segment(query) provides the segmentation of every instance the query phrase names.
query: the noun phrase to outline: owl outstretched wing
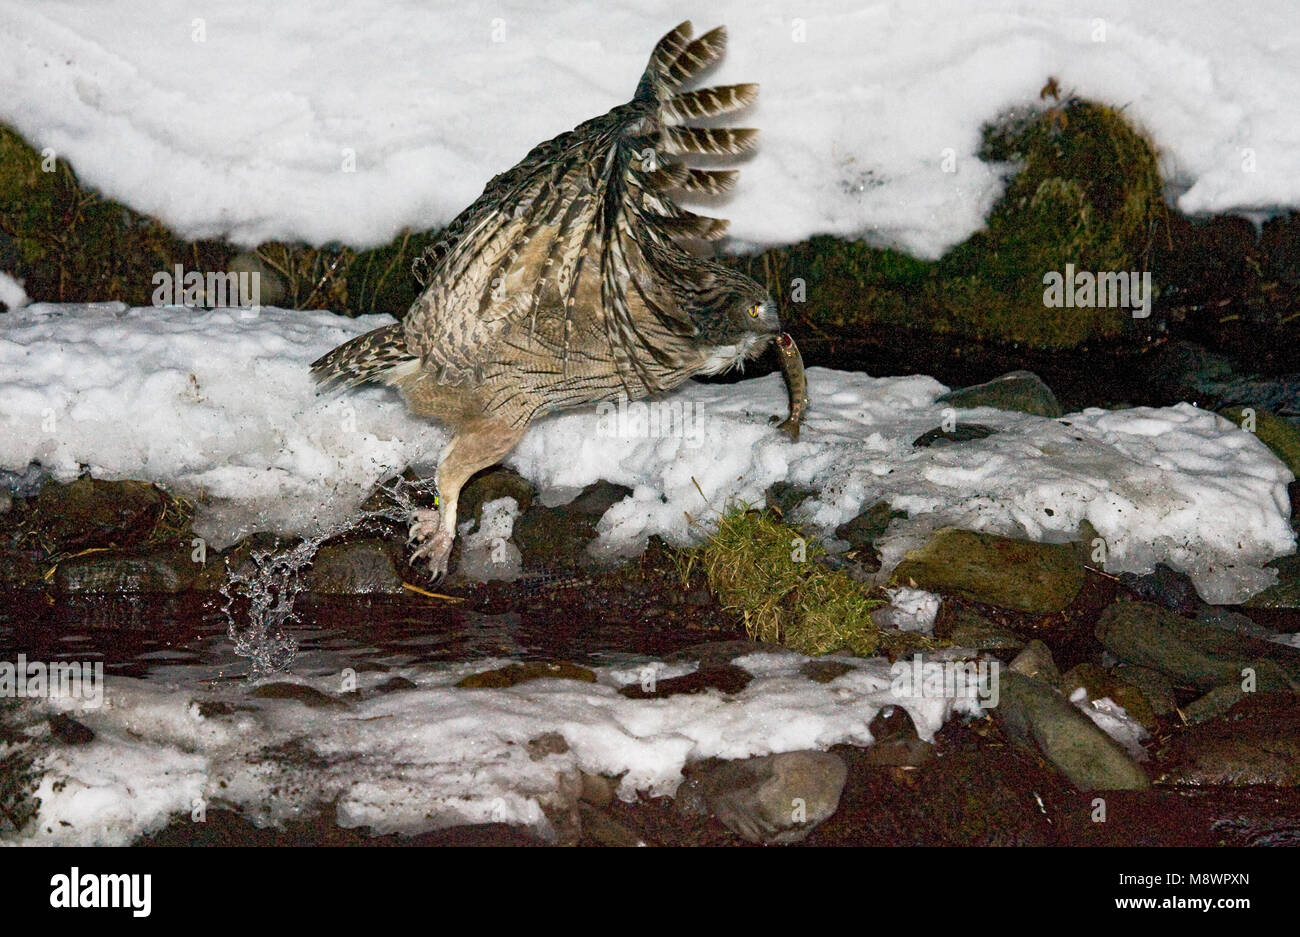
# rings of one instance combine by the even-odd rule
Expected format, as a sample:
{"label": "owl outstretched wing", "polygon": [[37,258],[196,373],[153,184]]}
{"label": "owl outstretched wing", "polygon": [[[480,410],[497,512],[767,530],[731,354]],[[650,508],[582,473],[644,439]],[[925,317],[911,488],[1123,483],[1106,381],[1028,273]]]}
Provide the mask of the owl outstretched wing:
{"label": "owl outstretched wing", "polygon": [[559,392],[554,409],[613,383],[635,397],[665,389],[664,376],[689,356],[697,329],[682,300],[691,295],[694,265],[687,242],[721,238],[727,222],[690,213],[674,202],[674,191],[719,194],[734,185],[736,171],[690,168],[680,158],[691,154],[732,155],[746,152],[755,143],[756,130],[690,126],[685,121],[721,116],[751,104],[758,93],[754,84],[680,90],[723,56],[727,34],[721,26],[693,40],[689,21],[662,37],[630,102],[534,148],[518,165],[493,179],[480,197],[447,228],[416,265],[426,287],[403,321],[406,345],[445,383],[477,382],[485,371],[507,366],[535,377],[538,385]]}

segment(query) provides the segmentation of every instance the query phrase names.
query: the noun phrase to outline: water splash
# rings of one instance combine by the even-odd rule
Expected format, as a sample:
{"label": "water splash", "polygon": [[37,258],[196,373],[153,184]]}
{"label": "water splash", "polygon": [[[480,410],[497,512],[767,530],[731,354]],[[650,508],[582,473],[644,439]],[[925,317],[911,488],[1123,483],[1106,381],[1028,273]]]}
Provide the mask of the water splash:
{"label": "water splash", "polygon": [[287,549],[273,546],[253,550],[246,564],[232,569],[227,561],[227,576],[219,591],[227,600],[221,609],[227,621],[227,632],[236,654],[249,659],[251,679],[288,670],[297,656],[298,643],[289,630],[300,621],[294,605],[305,588],[305,574],[323,543],[344,533],[381,531],[387,525],[404,525],[417,507],[436,502],[432,480],[411,480],[400,477],[381,485],[376,491],[377,508],[365,510],[354,518],[339,522]]}

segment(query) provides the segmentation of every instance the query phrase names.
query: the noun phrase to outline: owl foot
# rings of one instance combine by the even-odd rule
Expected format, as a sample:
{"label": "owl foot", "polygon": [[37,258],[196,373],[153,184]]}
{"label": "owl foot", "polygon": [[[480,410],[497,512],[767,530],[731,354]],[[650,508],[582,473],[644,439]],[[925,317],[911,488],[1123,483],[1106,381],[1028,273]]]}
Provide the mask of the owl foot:
{"label": "owl foot", "polygon": [[417,543],[418,545],[411,557],[412,564],[423,558],[427,558],[431,577],[436,580],[442,577],[446,572],[452,545],[452,537],[441,527],[441,513],[436,509],[417,509],[411,513],[411,524],[408,536],[408,544]]}

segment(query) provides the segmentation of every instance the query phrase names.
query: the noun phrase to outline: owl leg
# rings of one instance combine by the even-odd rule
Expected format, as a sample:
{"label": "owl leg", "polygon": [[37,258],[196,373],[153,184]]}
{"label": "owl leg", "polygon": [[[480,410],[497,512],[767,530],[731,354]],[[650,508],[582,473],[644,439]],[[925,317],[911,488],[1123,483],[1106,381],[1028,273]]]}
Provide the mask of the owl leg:
{"label": "owl leg", "polygon": [[431,576],[436,580],[445,574],[456,531],[458,497],[465,483],[477,472],[498,462],[518,443],[526,427],[517,427],[506,421],[491,417],[482,417],[461,426],[443,451],[436,475],[440,503],[437,509],[412,512],[409,541],[419,544],[412,556],[412,561],[427,558]]}

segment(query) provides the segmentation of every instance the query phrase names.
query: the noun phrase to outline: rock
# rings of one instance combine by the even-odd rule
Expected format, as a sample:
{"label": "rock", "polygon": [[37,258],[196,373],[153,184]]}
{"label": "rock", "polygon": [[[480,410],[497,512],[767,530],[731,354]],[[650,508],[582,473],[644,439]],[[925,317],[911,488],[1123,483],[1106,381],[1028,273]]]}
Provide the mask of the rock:
{"label": "rock", "polygon": [[526,566],[548,568],[569,567],[592,560],[585,549],[597,535],[596,525],[607,509],[632,493],[630,488],[600,481],[586,487],[574,500],[563,506],[551,507],[535,504],[514,521],[513,540],[520,550]]}
{"label": "rock", "polygon": [[851,665],[841,661],[829,660],[810,660],[801,665],[800,672],[806,677],[814,682],[822,684],[829,683],[843,675],[857,669]]}
{"label": "rock", "polygon": [[1246,615],[1221,606],[1205,606],[1196,621],[1241,635],[1267,640],[1276,636],[1278,632],[1257,623]]}
{"label": "rock", "polygon": [[836,528],[835,533],[836,538],[847,541],[853,550],[873,548],[876,540],[884,534],[892,520],[908,517],[906,512],[892,509],[887,501],[879,501],[847,522]]}
{"label": "rock", "polygon": [[48,722],[52,735],[59,741],[69,745],[81,745],[88,744],[95,739],[95,732],[77,720],[62,714],[54,714],[49,717]]}
{"label": "rock", "polygon": [[1116,679],[1123,681],[1136,688],[1141,692],[1156,716],[1166,716],[1175,712],[1175,699],[1172,685],[1168,677],[1159,671],[1152,668],[1123,664],[1115,668],[1112,672]]}
{"label": "rock", "polygon": [[912,443],[913,448],[926,448],[977,440],[989,437],[998,432],[990,427],[972,422],[959,423],[953,430],[948,430],[941,427],[930,430],[915,439]]}
{"label": "rock", "polygon": [[739,693],[750,683],[754,676],[743,668],[729,664],[703,666],[692,674],[655,681],[652,688],[648,689],[636,683],[626,685],[619,690],[620,694],[630,699],[657,699],[682,694],[693,694],[712,689],[727,694]]}
{"label": "rock", "polygon": [[1018,674],[1043,681],[1054,686],[1058,684],[1060,675],[1049,648],[1040,640],[1033,640],[1013,659],[1009,666],[1010,671]]}
{"label": "rock", "polygon": [[[1248,667],[1257,671],[1259,689],[1281,688],[1264,683],[1281,678],[1286,686],[1300,674],[1300,651],[1182,618],[1153,604],[1140,602],[1117,602],[1104,610],[1096,627],[1095,635],[1107,649],[1127,663],[1153,668],[1166,674],[1179,684],[1207,690],[1220,685],[1240,682]],[[1277,669],[1260,665],[1265,660],[1273,661]]]}
{"label": "rock", "polygon": [[645,839],[615,818],[606,810],[586,802],[579,802],[578,807],[583,838],[601,846],[616,847],[641,847],[649,845]]}
{"label": "rock", "polygon": [[561,662],[530,661],[519,664],[512,664],[499,668],[470,675],[460,680],[455,686],[463,688],[507,688],[538,679],[561,679],[592,683],[596,681],[596,674],[588,669],[571,663]]}
{"label": "rock", "polygon": [[349,708],[345,701],[326,694],[308,685],[282,681],[259,685],[250,694],[253,698],[266,699],[282,699],[295,700],[311,708],[324,708],[345,709]]}
{"label": "rock", "polygon": [[835,813],[847,776],[847,766],[838,755],[817,751],[795,751],[734,761],[711,760],[688,767],[686,780],[676,797],[686,809],[713,815],[729,829],[748,840],[757,843],[795,843],[803,840],[815,827]]}
{"label": "rock", "polygon": [[322,546],[315,556],[307,573],[307,590],[313,593],[335,595],[368,594],[403,594],[404,590],[395,560],[393,546],[387,541],[376,537]]}
{"label": "rock", "polygon": [[586,772],[580,772],[581,784],[581,800],[599,807],[604,807],[609,805],[613,802],[619,783],[618,779],[600,775],[593,775]]}
{"label": "rock", "polygon": [[1022,369],[1002,375],[987,382],[954,390],[937,398],[936,403],[946,403],[959,408],[972,408],[984,406],[1051,418],[1057,418],[1063,415],[1063,411],[1050,388],[1034,373]]}
{"label": "rock", "polygon": [[765,502],[768,507],[774,509],[782,516],[790,513],[807,499],[818,494],[815,489],[782,481],[778,481],[772,484],[765,493]]}
{"label": "rock", "polygon": [[180,544],[168,544],[156,547],[104,551],[69,557],[59,562],[52,581],[59,591],[71,593],[177,593],[192,588],[204,568],[192,560],[190,549]]}
{"label": "rock", "polygon": [[139,543],[151,533],[168,510],[170,499],[154,485],[137,481],[106,481],[83,476],[68,484],[61,484],[52,480],[46,482],[31,505],[30,524],[56,553],[103,546],[123,547]]}
{"label": "rock", "polygon": [[1254,596],[1244,603],[1245,607],[1267,609],[1300,609],[1300,553],[1272,560],[1266,567],[1277,569],[1279,573],[1279,582]]}
{"label": "rock", "polygon": [[1077,689],[1083,688],[1090,703],[1107,698],[1124,709],[1128,716],[1137,721],[1149,733],[1154,733],[1158,726],[1154,709],[1138,688],[1119,679],[1095,664],[1082,662],[1062,676],[1058,683],[1061,692],[1069,700]]}
{"label": "rock", "polygon": [[1024,647],[1026,642],[1012,630],[1005,628],[966,608],[950,602],[941,605],[939,615],[935,623],[935,634],[959,647],[981,650],[1017,650]]}
{"label": "rock", "polygon": [[530,760],[535,762],[543,760],[553,755],[560,755],[568,753],[570,749],[566,739],[559,733],[549,732],[528,741],[526,747]]}
{"label": "rock", "polygon": [[914,583],[917,587],[930,591],[957,593],[973,600],[1020,611],[1043,613],[1060,611],[1069,605],[1081,590],[1084,580],[1084,568],[1074,549],[1068,544],[1045,544],[1000,537],[952,528],[946,528],[937,532],[923,548],[907,553],[894,572],[891,581],[895,585]]}
{"label": "rock", "polygon": [[1237,703],[1246,697],[1247,693],[1236,683],[1229,683],[1212,689],[1200,697],[1184,706],[1180,711],[1186,725],[1193,726],[1209,721],[1226,713]]}
{"label": "rock", "polygon": [[475,475],[463,488],[459,498],[458,517],[461,522],[472,519],[481,524],[481,509],[484,504],[506,497],[514,499],[521,513],[526,511],[532,506],[537,494],[534,486],[512,469],[500,465]]}
{"label": "rock", "polygon": [[1200,603],[1196,590],[1189,577],[1163,564],[1157,564],[1152,573],[1144,575],[1125,573],[1119,574],[1119,581],[1143,601],[1153,602],[1173,611],[1181,613],[1194,611]]}
{"label": "rock", "polygon": [[1256,435],[1296,476],[1300,476],[1300,427],[1290,421],[1267,410],[1254,408],[1252,426],[1242,407],[1234,407],[1219,411],[1222,416],[1241,428]]}
{"label": "rock", "polygon": [[1111,790],[1146,790],[1151,784],[1145,772],[1123,748],[1053,687],[1039,680],[1012,671],[1003,673],[1000,685],[1000,701],[993,715],[1012,742],[1023,748],[1036,750],[1053,765],[1080,791]]}
{"label": "rock", "polygon": [[1300,699],[1294,693],[1278,691],[1249,694],[1223,715],[1175,735],[1159,754],[1162,781],[1178,785],[1267,785],[1275,787],[1294,787],[1300,784]]}
{"label": "rock", "polygon": [[407,690],[416,688],[417,684],[406,678],[399,676],[394,676],[389,679],[375,686],[374,691],[378,694]]}

